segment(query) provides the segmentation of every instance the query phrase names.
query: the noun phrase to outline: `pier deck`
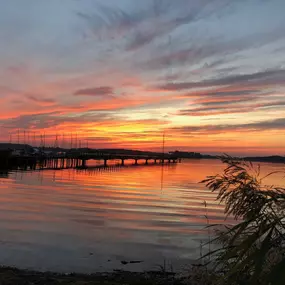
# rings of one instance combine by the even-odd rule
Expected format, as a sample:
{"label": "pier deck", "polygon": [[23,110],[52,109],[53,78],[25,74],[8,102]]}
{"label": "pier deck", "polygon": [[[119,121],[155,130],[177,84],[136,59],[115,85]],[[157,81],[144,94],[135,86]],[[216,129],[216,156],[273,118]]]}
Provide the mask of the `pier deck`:
{"label": "pier deck", "polygon": [[98,161],[102,161],[102,166],[107,167],[110,161],[116,161],[117,165],[125,166],[126,161],[132,161],[131,164],[135,165],[144,164],[146,165],[151,164],[155,164],[176,163],[180,161],[177,157],[167,154],[125,154],[91,153],[71,153],[69,154],[54,154],[46,156],[37,155],[29,156],[8,156],[1,158],[1,163],[0,163],[2,170],[3,168],[36,169],[46,169],[50,168],[55,169],[67,169],[71,168],[84,169],[88,168],[87,161],[93,160]]}

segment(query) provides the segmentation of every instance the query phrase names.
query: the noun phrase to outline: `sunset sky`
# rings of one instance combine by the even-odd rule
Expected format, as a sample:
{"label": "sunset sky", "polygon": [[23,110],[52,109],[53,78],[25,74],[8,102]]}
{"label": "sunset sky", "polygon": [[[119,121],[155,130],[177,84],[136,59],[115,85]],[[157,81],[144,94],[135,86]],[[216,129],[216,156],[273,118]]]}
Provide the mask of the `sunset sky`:
{"label": "sunset sky", "polygon": [[87,144],[95,148],[128,148],[150,150],[161,150],[162,136],[165,131],[167,150],[186,150],[207,153],[226,152],[230,154],[253,155],[285,154],[285,0],[70,0],[0,0],[0,109],[1,141],[18,142],[18,132],[20,141],[39,145],[44,133],[46,144],[54,145],[56,136],[60,146],[70,147],[72,134],[74,145],[76,135],[82,146]]}

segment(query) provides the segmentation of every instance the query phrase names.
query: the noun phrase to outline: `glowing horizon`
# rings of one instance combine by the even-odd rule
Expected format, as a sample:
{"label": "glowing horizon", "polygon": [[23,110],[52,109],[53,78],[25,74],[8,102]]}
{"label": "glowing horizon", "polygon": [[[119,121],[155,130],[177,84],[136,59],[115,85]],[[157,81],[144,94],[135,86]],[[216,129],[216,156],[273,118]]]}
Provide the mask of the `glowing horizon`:
{"label": "glowing horizon", "polygon": [[230,154],[257,155],[285,154],[285,35],[284,31],[285,19],[283,15],[285,4],[282,0],[265,1],[259,0],[248,1],[212,0],[195,1],[189,0],[149,0],[134,4],[132,0],[80,0],[46,1],[42,0],[10,1],[0,0],[0,41],[3,46],[0,52],[0,126],[2,142],[41,144],[41,137],[45,134],[46,145],[53,146],[58,135],[58,145],[68,148],[71,144],[71,134],[78,137],[78,144],[95,148],[127,148],[157,151],[161,149],[162,133],[166,132],[166,150],[194,151],[204,153],[217,153],[226,152]]}

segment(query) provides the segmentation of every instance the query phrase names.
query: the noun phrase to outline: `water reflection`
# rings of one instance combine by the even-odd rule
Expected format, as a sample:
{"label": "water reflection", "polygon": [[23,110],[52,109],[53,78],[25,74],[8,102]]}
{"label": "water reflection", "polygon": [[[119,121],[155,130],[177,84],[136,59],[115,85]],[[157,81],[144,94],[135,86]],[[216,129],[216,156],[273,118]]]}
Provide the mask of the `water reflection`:
{"label": "water reflection", "polygon": [[[202,227],[206,225],[204,201],[207,201],[207,212],[211,223],[224,222],[223,207],[216,202],[215,195],[198,183],[208,175],[219,173],[224,167],[218,160],[191,160],[181,164],[160,166],[112,167],[107,169],[73,170],[26,172],[12,172],[6,179],[0,178],[0,236],[1,264],[45,270],[90,272],[94,271],[119,269],[136,270],[151,269],[167,260],[175,267],[188,262],[198,257],[200,240],[205,239],[205,232]],[[123,266],[121,260],[143,260],[143,263]],[[266,165],[266,170],[280,169],[280,165]],[[282,174],[278,179],[278,183],[282,184]]]}

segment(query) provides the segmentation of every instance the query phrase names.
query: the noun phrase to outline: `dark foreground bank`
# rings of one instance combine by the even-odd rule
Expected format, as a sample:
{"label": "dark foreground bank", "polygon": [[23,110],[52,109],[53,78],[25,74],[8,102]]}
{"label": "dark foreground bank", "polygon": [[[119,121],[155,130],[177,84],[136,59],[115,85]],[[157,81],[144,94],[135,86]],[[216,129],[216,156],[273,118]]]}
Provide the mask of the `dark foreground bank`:
{"label": "dark foreground bank", "polygon": [[41,285],[53,285],[58,284],[63,285],[67,284],[86,285],[92,284],[97,285],[135,285],[177,285],[186,284],[179,278],[172,273],[168,273],[161,271],[139,273],[135,273],[123,271],[115,271],[112,273],[98,273],[89,275],[79,274],[60,274],[48,272],[40,272],[24,270],[20,270],[15,268],[5,267],[0,267],[0,285],[35,285],[33,284]]}

